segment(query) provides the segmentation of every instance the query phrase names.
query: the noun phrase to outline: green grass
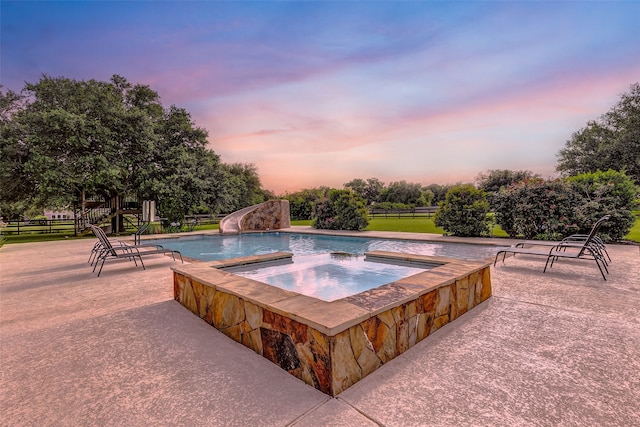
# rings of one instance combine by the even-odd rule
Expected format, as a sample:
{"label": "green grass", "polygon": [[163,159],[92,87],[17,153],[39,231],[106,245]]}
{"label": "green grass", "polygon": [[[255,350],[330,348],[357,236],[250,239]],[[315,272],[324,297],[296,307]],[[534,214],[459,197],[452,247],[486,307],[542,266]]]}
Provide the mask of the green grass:
{"label": "green grass", "polygon": [[198,231],[215,230],[219,230],[219,224],[206,224],[202,225],[196,225],[193,229],[193,231]]}
{"label": "green grass", "polygon": [[[444,230],[435,226],[432,218],[399,218],[376,218],[369,220],[369,226],[365,229],[368,231],[382,231],[405,232],[444,234]],[[308,226],[312,226],[313,220],[292,220],[291,225]],[[507,237],[508,235],[497,225],[493,231],[493,236],[498,237]]]}
{"label": "green grass", "polygon": [[386,218],[374,218],[369,221],[369,225],[366,230],[371,231],[383,231],[406,232],[429,233],[444,234],[444,230],[435,226],[432,218]]}
{"label": "green grass", "polygon": [[60,240],[71,239],[75,238],[72,231],[71,233],[29,233],[17,235],[4,235],[4,244],[23,243],[35,242],[52,241]]}
{"label": "green grass", "polygon": [[[68,232],[60,233],[42,233],[26,232],[19,235],[15,234],[4,235],[0,237],[0,247],[4,244],[39,242],[83,238],[94,238],[94,234],[90,234],[84,237],[74,237],[72,228]],[[219,224],[207,224],[205,225],[199,225],[193,228],[194,231],[219,230]],[[128,235],[132,234],[134,230],[126,230],[128,231],[122,235]]]}
{"label": "green grass", "polygon": [[636,217],[636,221],[634,225],[631,229],[629,233],[625,236],[625,239],[628,240],[634,241],[640,243],[640,209],[639,211],[635,211],[633,212]]}

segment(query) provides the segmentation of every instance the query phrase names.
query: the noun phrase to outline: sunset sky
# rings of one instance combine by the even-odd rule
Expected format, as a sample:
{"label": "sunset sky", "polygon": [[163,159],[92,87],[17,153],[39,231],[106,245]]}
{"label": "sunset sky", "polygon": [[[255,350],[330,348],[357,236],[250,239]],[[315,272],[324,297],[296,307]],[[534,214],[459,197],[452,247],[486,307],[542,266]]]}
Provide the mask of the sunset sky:
{"label": "sunset sky", "polygon": [[44,75],[108,81],[113,74],[123,75],[131,82],[148,85],[160,94],[164,106],[176,105],[190,112],[196,125],[209,131],[209,145],[225,163],[255,163],[264,187],[279,193],[322,185],[337,187],[354,178],[376,177],[386,183],[402,180],[424,184],[470,182],[481,172],[491,169],[529,170],[545,177],[555,176],[556,155],[573,133],[609,110],[632,83],[640,80],[640,2],[521,2],[317,1],[249,2],[227,1],[17,2],[1,0],[0,5],[0,82],[5,89],[21,90],[26,82],[36,82]]}

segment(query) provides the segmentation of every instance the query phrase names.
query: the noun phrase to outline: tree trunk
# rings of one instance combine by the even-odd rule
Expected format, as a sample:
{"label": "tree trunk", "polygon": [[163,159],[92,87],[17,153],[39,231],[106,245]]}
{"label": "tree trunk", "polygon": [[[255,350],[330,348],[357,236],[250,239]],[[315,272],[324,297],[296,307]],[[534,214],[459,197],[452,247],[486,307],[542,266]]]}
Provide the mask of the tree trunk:
{"label": "tree trunk", "polygon": [[122,213],[122,198],[117,195],[111,198],[112,206],[112,211],[115,215],[112,219],[112,234],[118,235],[124,231],[124,217]]}
{"label": "tree trunk", "polygon": [[80,214],[81,212],[80,222],[77,222],[79,230],[81,228],[80,232],[81,231],[87,226],[86,221],[86,193],[84,188],[82,188],[81,193],[81,209]]}

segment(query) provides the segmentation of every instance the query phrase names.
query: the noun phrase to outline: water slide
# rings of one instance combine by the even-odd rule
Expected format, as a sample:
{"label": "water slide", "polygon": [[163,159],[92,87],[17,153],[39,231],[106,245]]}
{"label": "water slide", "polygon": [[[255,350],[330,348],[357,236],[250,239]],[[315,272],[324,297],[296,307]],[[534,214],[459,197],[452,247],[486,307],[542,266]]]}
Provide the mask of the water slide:
{"label": "water slide", "polygon": [[226,216],[220,221],[219,228],[220,233],[229,234],[238,234],[240,231],[240,224],[243,216],[248,213],[253,211],[260,205],[254,205],[239,210],[232,213]]}
{"label": "water slide", "polygon": [[219,229],[220,233],[227,234],[237,234],[243,231],[270,230],[286,228],[290,227],[289,201],[285,200],[271,200],[266,202],[241,209],[226,216],[220,222]]}

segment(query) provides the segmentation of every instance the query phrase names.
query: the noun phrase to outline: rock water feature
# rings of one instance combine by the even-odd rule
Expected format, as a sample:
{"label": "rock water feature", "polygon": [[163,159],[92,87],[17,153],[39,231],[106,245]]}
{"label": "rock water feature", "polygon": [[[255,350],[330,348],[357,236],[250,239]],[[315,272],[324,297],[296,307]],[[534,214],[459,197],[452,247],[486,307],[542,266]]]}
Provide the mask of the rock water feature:
{"label": "rock water feature", "polygon": [[278,253],[199,263],[174,267],[174,296],[177,301],[227,336],[248,347],[308,384],[329,395],[336,396],[378,368],[406,351],[444,325],[456,319],[491,296],[490,263],[484,262],[376,251],[366,255],[401,261],[435,263],[437,267],[349,297],[329,302],[274,287],[221,270],[221,268],[275,260],[291,257],[289,253]]}

